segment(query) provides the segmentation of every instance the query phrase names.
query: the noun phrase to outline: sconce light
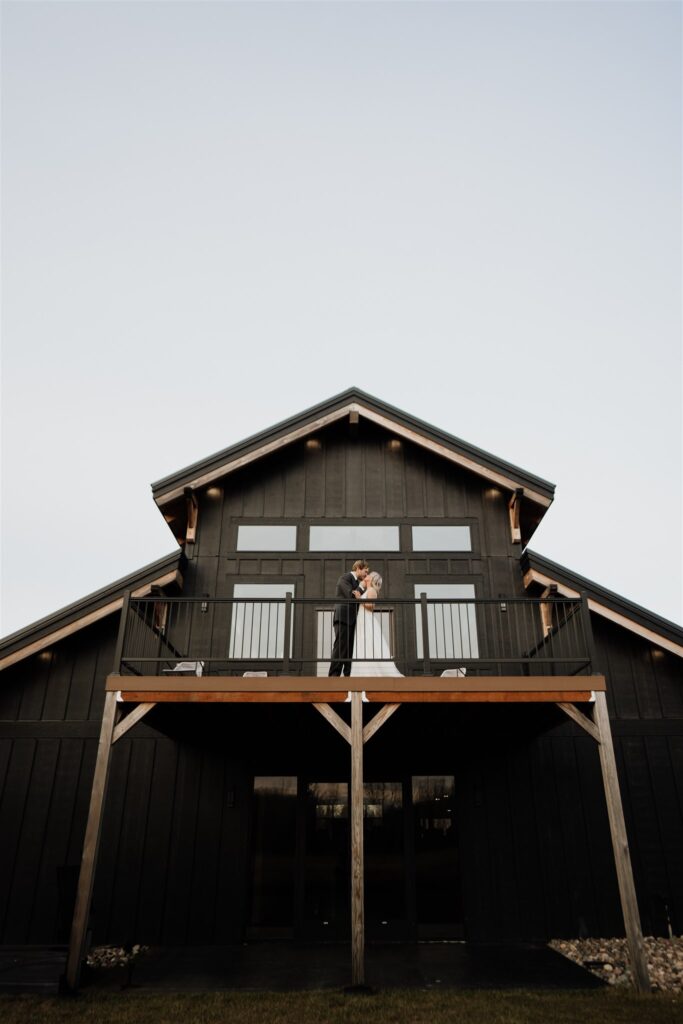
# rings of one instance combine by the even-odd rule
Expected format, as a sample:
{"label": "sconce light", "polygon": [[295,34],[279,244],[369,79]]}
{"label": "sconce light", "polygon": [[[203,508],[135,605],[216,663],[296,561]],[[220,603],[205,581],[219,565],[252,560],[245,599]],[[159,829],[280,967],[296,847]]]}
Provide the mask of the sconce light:
{"label": "sconce light", "polygon": [[207,489],[206,493],[208,497],[215,498],[220,497],[221,493],[221,488],[216,486],[212,486]]}
{"label": "sconce light", "polygon": [[314,438],[310,438],[306,440],[306,448],[310,450],[319,450],[321,447],[321,443],[318,439]]}
{"label": "sconce light", "polygon": [[208,613],[208,600],[205,600],[210,596],[205,592],[202,596],[202,601],[200,607],[201,613]]}
{"label": "sconce light", "polygon": [[389,449],[393,451],[398,451],[402,448],[402,444],[400,440],[395,438],[389,440],[388,445]]}

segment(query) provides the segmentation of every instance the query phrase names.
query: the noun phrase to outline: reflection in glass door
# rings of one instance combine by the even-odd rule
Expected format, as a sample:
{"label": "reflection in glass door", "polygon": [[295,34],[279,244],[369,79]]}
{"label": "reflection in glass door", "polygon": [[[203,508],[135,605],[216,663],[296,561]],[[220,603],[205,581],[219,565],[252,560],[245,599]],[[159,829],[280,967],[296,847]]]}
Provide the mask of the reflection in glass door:
{"label": "reflection in glass door", "polygon": [[418,938],[460,938],[463,934],[463,921],[460,882],[459,854],[454,819],[454,776],[415,776],[412,780],[412,792],[414,823],[415,878]]}
{"label": "reflection in glass door", "polygon": [[[257,776],[254,780],[252,831],[253,871],[249,932],[255,937],[295,935],[324,940],[348,940],[350,932],[350,867],[349,784],[345,781],[298,781],[296,777]],[[365,890],[366,933],[370,940],[394,940],[408,938],[457,938],[463,935],[459,861],[454,812],[454,776],[413,776],[411,785],[398,782],[366,782],[364,788]]]}
{"label": "reflection in glass door", "polygon": [[297,778],[290,776],[257,776],[254,780],[253,809],[253,861],[250,930],[256,930],[261,936],[291,933],[294,921]]}
{"label": "reflection in glass door", "polygon": [[350,869],[348,784],[339,782],[310,782],[306,787],[304,889],[304,927],[307,934],[325,939],[347,938],[349,930],[350,906]]}
{"label": "reflection in glass door", "polygon": [[364,784],[365,901],[366,932],[369,938],[382,939],[396,939],[406,937],[407,924],[406,915],[406,887],[404,845],[403,791],[401,782],[370,782]]}

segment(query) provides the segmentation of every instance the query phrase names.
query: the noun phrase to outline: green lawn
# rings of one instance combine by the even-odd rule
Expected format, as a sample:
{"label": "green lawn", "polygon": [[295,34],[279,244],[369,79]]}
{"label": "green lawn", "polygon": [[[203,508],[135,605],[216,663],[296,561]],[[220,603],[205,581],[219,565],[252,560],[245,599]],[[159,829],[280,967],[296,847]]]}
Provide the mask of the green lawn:
{"label": "green lawn", "polygon": [[81,1024],[213,1024],[385,1024],[438,1024],[442,1022],[462,1022],[468,1024],[586,1024],[683,1024],[683,995],[657,994],[643,997],[617,988],[586,992],[462,991],[450,990],[394,990],[371,995],[345,995],[339,992],[158,994],[127,991],[112,993],[88,993],[75,998],[0,995],[0,1020],[5,1024]]}

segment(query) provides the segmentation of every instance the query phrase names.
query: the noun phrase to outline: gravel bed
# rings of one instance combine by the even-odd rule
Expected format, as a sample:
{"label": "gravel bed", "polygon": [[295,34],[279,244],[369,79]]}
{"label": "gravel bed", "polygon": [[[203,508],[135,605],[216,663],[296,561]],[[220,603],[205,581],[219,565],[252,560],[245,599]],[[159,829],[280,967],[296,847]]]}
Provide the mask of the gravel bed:
{"label": "gravel bed", "polygon": [[101,946],[92,948],[87,957],[87,963],[89,967],[98,968],[112,968],[125,966],[134,961],[142,954],[148,951],[148,946],[136,944],[131,947]]}
{"label": "gravel bed", "polygon": [[[631,985],[633,981],[626,939],[622,938],[596,939],[552,940],[548,945],[570,959],[588,969],[598,977],[612,985]],[[654,990],[672,992],[683,992],[683,937],[665,938],[645,937],[644,939],[651,982]]]}

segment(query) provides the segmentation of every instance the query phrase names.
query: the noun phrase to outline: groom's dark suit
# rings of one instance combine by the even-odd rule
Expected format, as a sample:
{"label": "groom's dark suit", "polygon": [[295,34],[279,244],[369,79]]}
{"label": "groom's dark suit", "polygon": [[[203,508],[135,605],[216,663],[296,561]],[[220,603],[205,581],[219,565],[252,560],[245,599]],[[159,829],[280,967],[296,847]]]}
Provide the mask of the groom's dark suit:
{"label": "groom's dark suit", "polygon": [[337,582],[335,598],[340,598],[354,603],[337,603],[334,608],[333,621],[335,637],[328,676],[341,676],[342,672],[346,676],[350,676],[357,615],[358,611],[357,599],[353,600],[353,591],[359,589],[360,584],[358,579],[352,571],[340,576]]}

